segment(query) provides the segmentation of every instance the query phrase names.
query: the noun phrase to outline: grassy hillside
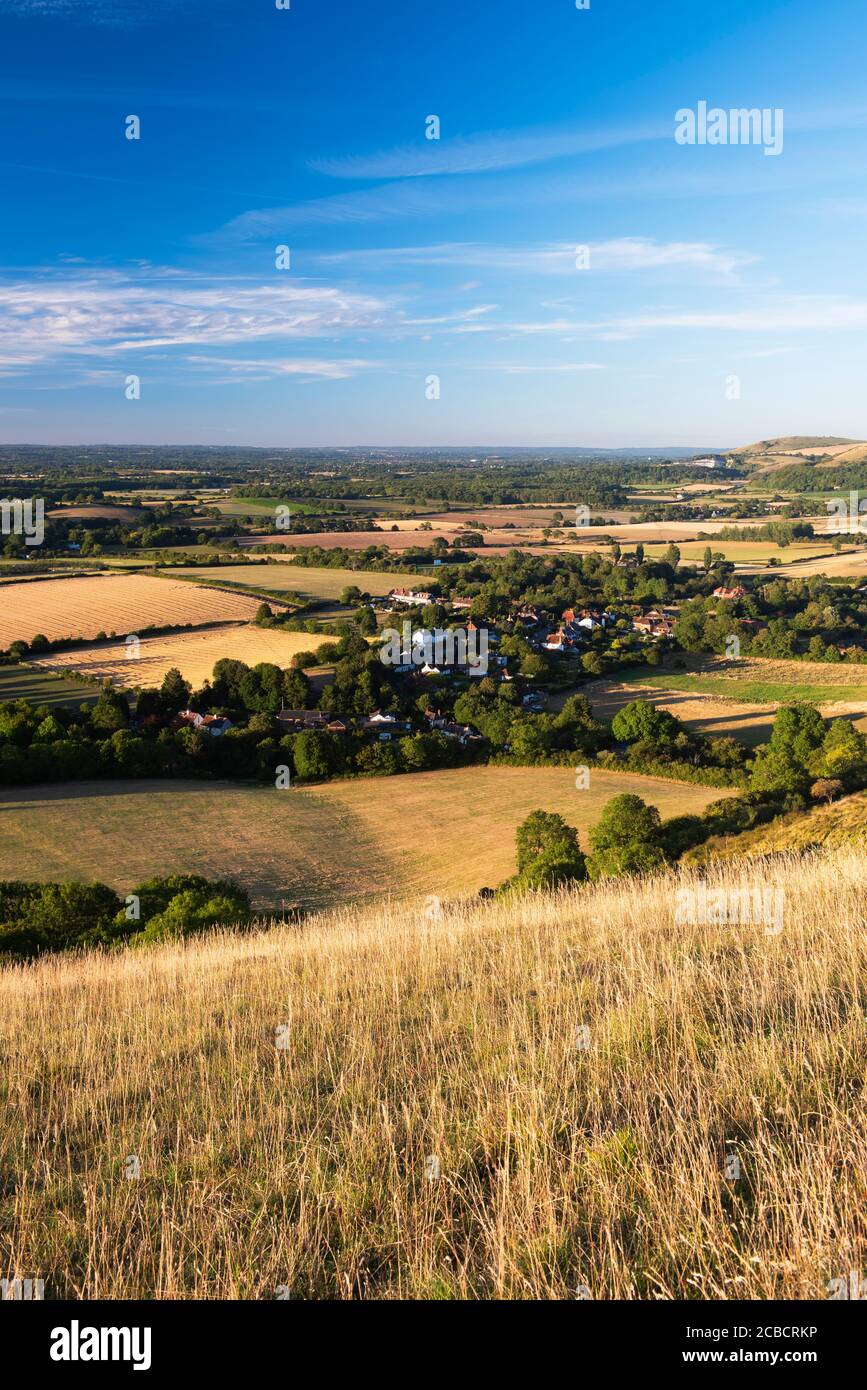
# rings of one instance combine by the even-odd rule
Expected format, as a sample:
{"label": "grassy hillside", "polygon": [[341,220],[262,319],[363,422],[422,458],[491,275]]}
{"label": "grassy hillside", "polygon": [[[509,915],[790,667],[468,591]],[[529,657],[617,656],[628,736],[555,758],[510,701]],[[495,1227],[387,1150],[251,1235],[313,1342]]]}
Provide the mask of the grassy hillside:
{"label": "grassy hillside", "polygon": [[831,448],[856,445],[859,441],[837,436],[788,436],[759,441],[733,451],[746,456],[803,452],[814,453]]}
{"label": "grassy hillside", "polygon": [[[418,905],[340,912],[297,930],[284,928],[106,957],[58,958],[0,974],[1,1086],[9,1115],[0,1133],[0,1266],[46,1279],[46,1297],[274,1298],[282,1288],[296,1298],[576,1298],[762,1298],[825,1298],[828,1281],[867,1263],[867,1175],[864,854],[846,853],[754,867],[757,880],[784,891],[784,931],[769,937],[761,925],[676,925],[671,878],[429,915]],[[723,866],[710,886],[744,887],[743,867]]]}
{"label": "grassy hillside", "polygon": [[808,850],[820,846],[867,846],[867,793],[858,793],[826,806],[816,807],[803,814],[791,814],[765,826],[734,836],[713,838],[690,853],[685,858],[696,863],[718,858],[751,857]]}
{"label": "grassy hillside", "polygon": [[37,865],[40,879],[96,878],[124,891],[153,874],[188,872],[238,879],[262,910],[297,905],[307,908],[414,893],[448,896],[496,885],[515,871],[515,829],[530,811],[539,808],[558,812],[579,829],[582,846],[607,801],[622,792],[635,792],[658,807],[663,818],[701,810],[725,792],[652,778],[593,770],[588,790],[576,790],[574,769],[483,766],[386,778],[364,778],[287,791],[207,781],[155,781],[99,782],[0,790],[0,878],[21,878],[23,865]]}

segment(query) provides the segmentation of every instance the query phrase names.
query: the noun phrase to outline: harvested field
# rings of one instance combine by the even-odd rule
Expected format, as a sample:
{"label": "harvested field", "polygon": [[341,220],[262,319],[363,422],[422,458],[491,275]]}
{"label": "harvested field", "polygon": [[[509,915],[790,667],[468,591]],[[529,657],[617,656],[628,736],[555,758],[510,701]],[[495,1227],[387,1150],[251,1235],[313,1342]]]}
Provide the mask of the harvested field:
{"label": "harvested field", "polygon": [[[794,566],[800,568],[801,564],[817,563],[821,566],[827,560],[835,558],[829,554],[829,542],[809,543],[797,542],[783,549],[773,542],[753,541],[747,539],[735,541],[718,541],[712,538],[707,540],[677,543],[681,553],[681,564],[700,564],[706,548],[709,544],[715,554],[721,553],[727,561],[733,562],[738,569],[748,565],[754,565],[763,572],[772,558],[788,571]],[[660,559],[664,551],[664,545],[649,545],[645,543],[646,558]]]}
{"label": "harvested field", "polygon": [[269,544],[286,546],[288,553],[294,550],[319,546],[324,549],[344,548],[351,550],[362,550],[370,546],[384,546],[396,550],[428,546],[439,537],[451,542],[455,531],[385,531],[325,532],[303,535],[289,535],[285,532],[242,537],[238,537],[238,544],[243,549],[256,545]]}
{"label": "harvested field", "polygon": [[406,573],[378,573],[338,568],[294,566],[288,562],[268,565],[221,565],[216,567],[180,569],[174,572],[182,575],[240,584],[277,592],[294,592],[305,598],[332,600],[337,599],[344,588],[351,585],[374,596],[386,595],[392,588],[422,585],[425,581],[421,575]]}
{"label": "harvested field", "polygon": [[46,514],[51,518],[61,518],[69,520],[102,519],[113,521],[137,522],[144,514],[143,508],[136,506],[110,505],[94,505],[65,506],[56,508]]}
{"label": "harvested field", "polygon": [[94,638],[100,633],[127,635],[147,626],[198,625],[222,621],[252,619],[260,602],[255,598],[216,591],[180,581],[165,580],[145,575],[108,574],[90,578],[68,578],[4,586],[0,595],[0,647],[7,647],[16,640],[30,640],[39,633],[52,640],[68,637]]}
{"label": "harvested field", "polygon": [[45,671],[74,672],[96,678],[109,678],[117,685],[125,687],[159,686],[169,669],[176,668],[196,689],[211,677],[215,663],[222,658],[240,660],[251,666],[268,661],[286,669],[296,652],[315,650],[326,638],[316,634],[269,629],[246,623],[223,625],[206,629],[140,639],[139,659],[130,659],[128,646],[123,642],[103,643],[90,647],[58,652],[34,661],[33,665]]}
{"label": "harvested field", "polygon": [[[826,553],[822,558],[804,559],[793,558],[790,563],[786,562],[786,578],[810,577],[817,575],[845,578],[867,578],[867,548],[860,547],[837,555]],[[741,573],[756,573],[765,571],[765,566],[751,567],[743,566]]]}

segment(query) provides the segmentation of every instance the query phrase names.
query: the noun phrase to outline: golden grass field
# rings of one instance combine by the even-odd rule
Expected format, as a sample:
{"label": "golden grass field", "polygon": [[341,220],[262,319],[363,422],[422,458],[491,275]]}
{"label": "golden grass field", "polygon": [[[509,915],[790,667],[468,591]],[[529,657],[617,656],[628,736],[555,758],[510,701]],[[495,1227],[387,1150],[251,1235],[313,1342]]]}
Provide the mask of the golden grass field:
{"label": "golden grass field", "polygon": [[588,790],[578,791],[570,768],[516,768],[484,766],[383,778],[361,778],[284,791],[204,781],[111,781],[0,790],[0,879],[26,877],[29,872],[45,880],[76,877],[101,880],[125,891],[153,873],[196,872],[215,878],[234,877],[253,893],[257,906],[271,908],[283,902],[312,909],[343,901],[422,894],[457,895],[496,885],[515,872],[515,829],[530,811],[539,808],[559,812],[579,830],[582,846],[607,801],[621,792],[634,792],[657,805],[663,818],[700,810],[726,792],[646,777],[592,770]]}
{"label": "golden grass field", "polygon": [[296,652],[313,650],[327,639],[319,635],[262,628],[250,623],[237,623],[140,639],[138,659],[130,659],[126,642],[103,643],[90,647],[61,651],[33,660],[31,664],[37,668],[64,673],[74,672],[92,677],[110,678],[114,684],[128,688],[160,685],[167,671],[175,667],[197,689],[211,677],[215,663],[222,658],[240,660],[251,666],[266,661],[287,668]]}
{"label": "golden grass field", "polygon": [[262,565],[227,565],[178,569],[172,572],[187,576],[245,585],[276,592],[295,592],[306,598],[336,600],[344,588],[352,585],[373,596],[384,596],[394,587],[413,587],[426,583],[421,575],[400,573],[382,573],[292,565],[282,561],[276,564]]}
{"label": "golden grass field", "polygon": [[[784,890],[784,931],[774,938],[759,925],[676,925],[672,876],[426,915],[421,904],[341,912],[307,924],[112,955],[59,958],[0,973],[0,1027],[7,1120],[0,1134],[0,1264],[9,1275],[44,1277],[47,1298],[336,1299],[826,1299],[830,1280],[866,1268],[867,1182],[864,854],[750,864],[751,877]],[[707,870],[709,886],[743,887],[742,865]],[[140,1177],[126,1177],[127,1156],[139,1158]]]}
{"label": "golden grass field", "polygon": [[[786,568],[795,563],[817,562],[819,557],[836,558],[829,555],[830,545],[827,540],[815,542],[795,543],[783,549],[773,542],[751,541],[748,536],[744,540],[730,541],[719,541],[712,537],[707,540],[678,543],[681,554],[681,564],[701,564],[705,550],[709,544],[715,554],[721,553],[727,561],[731,561],[737,566],[747,564],[766,565],[769,559],[776,558]],[[646,558],[661,559],[665,548],[664,544],[652,545],[645,544]]]}
{"label": "golden grass field", "polygon": [[126,635],[146,626],[197,625],[229,620],[251,620],[260,602],[254,598],[217,591],[187,583],[137,574],[107,574],[88,578],[66,578],[5,586],[0,611],[0,647],[7,647],[17,639],[30,640],[39,633],[52,640],[67,636],[93,638],[99,633]]}

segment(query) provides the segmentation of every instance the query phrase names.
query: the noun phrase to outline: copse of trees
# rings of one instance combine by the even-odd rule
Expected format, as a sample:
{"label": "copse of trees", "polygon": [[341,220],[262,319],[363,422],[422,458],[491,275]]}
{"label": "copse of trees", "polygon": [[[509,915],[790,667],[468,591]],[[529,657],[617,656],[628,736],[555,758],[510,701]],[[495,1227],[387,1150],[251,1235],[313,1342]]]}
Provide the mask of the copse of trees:
{"label": "copse of trees", "polygon": [[198,875],[176,875],[164,878],[153,878],[131,890],[123,899],[105,884],[72,882],[48,883],[0,880],[0,958],[21,960],[66,949],[111,948],[182,938],[216,926],[244,925],[250,920],[250,903],[247,893],[231,880],[210,881]]}
{"label": "copse of trees", "polygon": [[[810,791],[811,784],[820,780],[835,779],[844,790],[854,790],[867,784],[867,738],[845,718],[834,719],[827,726],[816,708],[808,703],[798,703],[778,710],[769,742],[758,750],[752,767],[751,787],[758,792],[777,791],[805,795]],[[818,795],[827,797],[827,785]]]}
{"label": "copse of trees", "polygon": [[593,880],[654,871],[666,865],[665,837],[658,810],[634,794],[621,794],[607,803],[597,824],[590,832],[591,853],[588,857],[581,851],[577,831],[557,813],[535,810],[523,821],[516,831],[517,873],[500,887],[497,894],[505,895],[563,887],[582,883],[589,878]]}

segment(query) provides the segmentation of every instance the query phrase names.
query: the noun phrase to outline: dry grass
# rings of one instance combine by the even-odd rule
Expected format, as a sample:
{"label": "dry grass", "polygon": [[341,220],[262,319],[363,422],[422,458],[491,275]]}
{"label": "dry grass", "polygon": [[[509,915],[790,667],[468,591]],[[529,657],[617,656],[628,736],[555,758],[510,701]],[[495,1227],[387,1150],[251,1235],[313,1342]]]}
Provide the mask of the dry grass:
{"label": "dry grass", "polygon": [[862,847],[867,845],[867,792],[852,794],[832,804],[812,807],[805,813],[795,813],[775,819],[771,823],[737,835],[712,838],[686,855],[691,862],[698,863],[722,857],[741,856],[756,857],[812,849],[822,846],[835,847],[857,843]]}
{"label": "dry grass", "polygon": [[[438,921],[409,906],[337,914],[307,925],[111,957],[57,958],[0,975],[0,1015],[9,1117],[0,1138],[0,1261],[5,1273],[45,1277],[48,1297],[273,1298],[282,1285],[296,1298],[570,1298],[584,1284],[594,1298],[824,1298],[828,1279],[866,1267],[867,1199],[864,856],[849,854],[749,868],[786,892],[785,929],[774,938],[757,926],[674,926],[671,878],[506,905],[449,910]],[[739,1157],[741,1178],[725,1177],[726,1154]],[[129,1154],[141,1160],[139,1179],[123,1176]],[[743,872],[727,867],[720,881],[740,887]],[[426,1180],[429,1155],[441,1164],[439,1179]],[[281,1024],[288,1049],[275,1046]]]}
{"label": "dry grass", "polygon": [[35,667],[63,673],[72,671],[92,677],[110,678],[116,685],[127,687],[159,686],[169,668],[177,668],[196,689],[211,677],[215,663],[222,658],[232,658],[252,666],[267,661],[286,669],[297,652],[314,650],[326,639],[317,635],[269,629],[246,623],[140,639],[139,659],[129,660],[129,649],[123,641],[57,652],[31,662]]}
{"label": "dry grass", "polygon": [[7,647],[17,639],[30,640],[40,633],[52,641],[64,637],[94,638],[99,633],[126,635],[147,626],[200,625],[223,620],[250,620],[260,604],[257,599],[144,575],[107,574],[89,578],[68,578],[10,585],[3,588],[3,603],[0,612],[0,647]]}

